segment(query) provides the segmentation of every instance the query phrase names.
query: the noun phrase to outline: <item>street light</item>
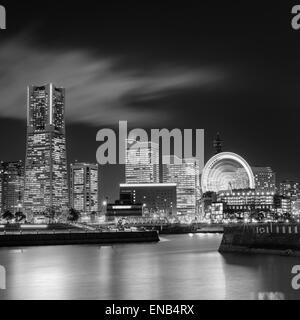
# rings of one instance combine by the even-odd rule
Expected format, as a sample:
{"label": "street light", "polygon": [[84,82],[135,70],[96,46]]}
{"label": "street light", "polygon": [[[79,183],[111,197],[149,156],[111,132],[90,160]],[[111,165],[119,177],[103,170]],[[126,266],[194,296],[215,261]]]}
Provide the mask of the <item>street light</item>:
{"label": "street light", "polygon": [[108,202],[107,199],[103,201],[102,204],[104,206],[102,206],[104,214],[106,215],[107,211],[107,206]]}

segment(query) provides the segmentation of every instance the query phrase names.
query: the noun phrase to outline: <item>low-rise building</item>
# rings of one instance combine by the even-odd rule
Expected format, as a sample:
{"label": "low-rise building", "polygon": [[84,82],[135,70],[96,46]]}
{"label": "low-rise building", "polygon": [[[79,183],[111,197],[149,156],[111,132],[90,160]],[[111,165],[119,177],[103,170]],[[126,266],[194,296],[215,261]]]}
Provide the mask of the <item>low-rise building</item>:
{"label": "low-rise building", "polygon": [[120,200],[124,200],[131,201],[132,204],[137,204],[139,203],[143,205],[143,209],[144,215],[148,215],[157,214],[163,216],[163,215],[167,216],[171,215],[175,216],[177,212],[176,183],[149,183],[145,184],[120,184]]}

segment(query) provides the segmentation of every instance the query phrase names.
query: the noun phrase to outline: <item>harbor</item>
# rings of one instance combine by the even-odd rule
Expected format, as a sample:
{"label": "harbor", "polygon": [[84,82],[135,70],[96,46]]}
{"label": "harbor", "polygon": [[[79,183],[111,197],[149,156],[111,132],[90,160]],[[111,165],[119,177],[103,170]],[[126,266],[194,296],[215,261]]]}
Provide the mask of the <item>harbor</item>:
{"label": "harbor", "polygon": [[70,299],[100,299],[107,300],[112,299],[121,300],[125,299],[152,300],[168,299],[181,300],[205,300],[226,299],[231,300],[260,299],[263,292],[278,292],[283,299],[299,299],[300,292],[292,289],[291,284],[291,271],[293,266],[299,263],[299,257],[285,257],[274,255],[250,255],[238,253],[219,253],[218,249],[222,240],[222,234],[206,234],[193,233],[189,234],[169,235],[160,236],[160,242],[109,244],[99,244],[60,246],[41,246],[0,248],[0,261],[7,271],[7,290],[0,290],[0,300],[13,299],[57,299],[61,300]]}

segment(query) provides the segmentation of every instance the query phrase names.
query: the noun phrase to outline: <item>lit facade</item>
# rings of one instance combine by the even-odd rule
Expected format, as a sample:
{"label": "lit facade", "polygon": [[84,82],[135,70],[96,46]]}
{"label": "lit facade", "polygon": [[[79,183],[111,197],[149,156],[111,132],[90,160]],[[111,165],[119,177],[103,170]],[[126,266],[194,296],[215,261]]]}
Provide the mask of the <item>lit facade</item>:
{"label": "lit facade", "polygon": [[286,180],[282,182],[281,182],[279,187],[279,191],[280,195],[287,197],[291,197],[295,198],[299,196],[300,194],[300,183],[295,181]]}
{"label": "lit facade", "polygon": [[276,191],[276,175],[274,171],[269,167],[252,167],[252,169],[255,179],[255,188],[257,192],[271,192],[275,193]]}
{"label": "lit facade", "polygon": [[108,221],[111,221],[116,219],[125,218],[133,218],[142,217],[143,213],[143,205],[141,204],[109,204],[107,205],[107,209],[106,216]]}
{"label": "lit facade", "polygon": [[221,203],[212,203],[211,206],[211,212],[210,217],[213,222],[222,222],[224,218],[224,203],[220,202]]}
{"label": "lit facade", "polygon": [[69,201],[68,196],[67,162],[66,151],[65,124],[65,89],[61,88],[57,88],[52,84],[48,84],[43,86],[28,86],[27,109],[27,142],[26,146],[25,179],[24,207],[26,215],[35,214],[43,214],[49,209],[61,212],[67,209]]}
{"label": "lit facade", "polygon": [[300,199],[298,199],[296,200],[291,202],[291,208],[292,216],[296,217],[300,217]]}
{"label": "lit facade", "polygon": [[249,189],[247,190],[244,189],[240,190],[236,190],[233,192],[221,192],[217,194],[217,201],[226,204],[226,209],[232,210],[238,212],[250,212],[254,210],[268,211],[274,209],[274,193],[270,192],[258,192],[253,189]]}
{"label": "lit facade", "polygon": [[22,210],[23,199],[24,193],[24,162],[20,160],[21,161],[7,162],[0,162],[0,179],[1,205],[1,212],[3,213],[7,210],[14,214],[15,213]]}
{"label": "lit facade", "polygon": [[145,215],[149,214],[170,215],[176,215],[177,211],[176,184],[174,183],[160,183],[158,184],[120,184],[120,199],[129,199],[134,204],[139,203],[143,205],[143,211]]}
{"label": "lit facade", "polygon": [[175,183],[177,186],[177,214],[197,214],[198,212],[200,197],[200,173],[199,162],[196,158],[186,159],[182,159],[182,163],[179,164],[180,159],[179,159],[174,156],[169,156],[165,160],[166,156],[165,155],[162,167],[163,169],[162,173],[163,179],[163,183]]}
{"label": "lit facade", "polygon": [[127,141],[126,159],[125,168],[125,173],[126,183],[132,184],[145,183],[159,183],[159,145],[151,142],[139,142],[128,140]]}
{"label": "lit facade", "polygon": [[76,163],[70,165],[70,206],[75,209],[83,213],[89,213],[98,211],[98,164]]}
{"label": "lit facade", "polygon": [[292,201],[290,197],[285,196],[276,194],[274,198],[276,213],[280,215],[285,214],[289,214],[293,215],[292,208]]}
{"label": "lit facade", "polygon": [[283,213],[290,213],[288,214],[292,213],[292,204],[291,199],[287,198],[283,198],[281,204],[282,209]]}

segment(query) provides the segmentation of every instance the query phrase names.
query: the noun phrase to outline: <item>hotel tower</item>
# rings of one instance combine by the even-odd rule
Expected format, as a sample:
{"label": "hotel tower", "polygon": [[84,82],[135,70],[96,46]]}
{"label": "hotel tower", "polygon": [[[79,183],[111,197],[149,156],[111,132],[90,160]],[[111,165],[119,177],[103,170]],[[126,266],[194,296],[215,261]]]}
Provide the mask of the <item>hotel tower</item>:
{"label": "hotel tower", "polygon": [[176,159],[176,156],[164,156],[164,163],[162,167],[163,169],[163,183],[176,183],[177,187],[177,213],[180,215],[194,214],[198,213],[198,203],[200,199],[200,173],[199,160],[195,158],[186,159],[182,159],[182,164],[179,164],[179,158]]}
{"label": "hotel tower", "polygon": [[125,173],[126,183],[132,183],[136,184],[141,183],[159,183],[159,145],[151,142],[139,142],[132,140],[127,140],[126,160],[125,169]]}
{"label": "hotel tower", "polygon": [[24,208],[26,215],[44,214],[49,210],[55,210],[56,213],[60,213],[68,208],[68,190],[67,167],[66,148],[65,125],[65,89],[55,87],[52,83],[42,86],[29,86],[27,93],[27,142],[26,146],[25,179]]}
{"label": "hotel tower", "polygon": [[76,163],[70,165],[70,203],[71,207],[81,212],[87,214],[98,211],[98,164],[84,163],[80,163],[76,162]]}

